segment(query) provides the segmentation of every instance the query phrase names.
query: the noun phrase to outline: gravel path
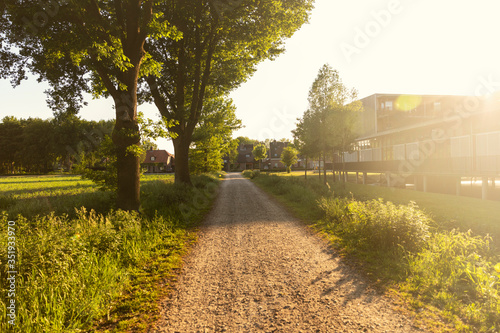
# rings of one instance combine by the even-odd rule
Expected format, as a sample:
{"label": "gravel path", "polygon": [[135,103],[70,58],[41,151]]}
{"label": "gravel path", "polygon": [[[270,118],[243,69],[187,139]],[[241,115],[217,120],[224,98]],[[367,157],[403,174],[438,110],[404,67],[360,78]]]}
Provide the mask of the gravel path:
{"label": "gravel path", "polygon": [[207,218],[198,243],[187,258],[175,290],[162,304],[162,317],[156,328],[156,332],[362,332],[416,332],[409,319],[394,310],[396,306],[389,300],[370,288],[367,282],[340,258],[319,238],[311,233],[303,224],[292,217],[258,188],[239,174],[229,174],[222,183],[220,192],[213,210]]}

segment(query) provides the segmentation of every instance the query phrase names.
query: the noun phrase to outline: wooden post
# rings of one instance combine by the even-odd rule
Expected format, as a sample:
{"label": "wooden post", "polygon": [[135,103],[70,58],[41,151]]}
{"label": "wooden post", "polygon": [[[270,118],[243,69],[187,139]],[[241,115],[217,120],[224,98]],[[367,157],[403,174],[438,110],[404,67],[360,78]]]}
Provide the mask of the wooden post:
{"label": "wooden post", "polygon": [[483,200],[487,200],[488,194],[488,177],[482,177],[482,198]]}
{"label": "wooden post", "polygon": [[461,177],[458,177],[456,183],[456,195],[459,196],[461,195]]}

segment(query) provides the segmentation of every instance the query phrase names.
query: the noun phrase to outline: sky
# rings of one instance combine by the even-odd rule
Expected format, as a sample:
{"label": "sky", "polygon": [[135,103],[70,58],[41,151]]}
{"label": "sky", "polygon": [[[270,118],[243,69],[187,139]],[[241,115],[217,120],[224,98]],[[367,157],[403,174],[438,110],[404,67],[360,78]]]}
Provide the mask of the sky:
{"label": "sky", "polygon": [[[308,92],[321,66],[327,63],[337,70],[346,87],[357,89],[360,98],[377,93],[412,94],[485,95],[500,89],[500,0],[317,0],[309,22],[284,43],[286,51],[275,60],[262,62],[253,76],[231,93],[237,112],[245,127],[235,132],[233,136],[246,136],[257,140],[289,138],[298,118],[307,110],[307,100]],[[0,108],[0,120],[5,116],[51,118],[53,112],[46,106],[44,90],[49,87],[30,78],[14,90],[7,80],[0,80],[1,101]],[[80,112],[81,117],[88,120],[115,119],[112,100],[89,100],[89,105]],[[151,118],[157,119],[158,113],[153,105],[143,105],[137,108]],[[159,148],[173,152],[172,143],[167,140],[159,140]]]}

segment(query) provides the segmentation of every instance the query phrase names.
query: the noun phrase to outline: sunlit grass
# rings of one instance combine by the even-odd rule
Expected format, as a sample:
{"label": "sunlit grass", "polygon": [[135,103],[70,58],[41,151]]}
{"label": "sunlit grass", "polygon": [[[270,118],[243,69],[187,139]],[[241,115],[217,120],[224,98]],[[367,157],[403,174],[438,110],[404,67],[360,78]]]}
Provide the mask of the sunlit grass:
{"label": "sunlit grass", "polygon": [[[143,208],[142,214],[112,210],[114,199],[113,193],[100,191],[93,185],[74,176],[64,176],[12,177],[0,178],[2,192],[8,185],[10,193],[0,198],[0,204],[8,206],[6,210],[0,206],[0,223],[6,227],[9,220],[15,220],[16,254],[16,329],[20,332],[82,332],[82,330],[107,332],[108,330],[146,332],[159,314],[159,299],[166,296],[168,280],[181,264],[181,257],[188,245],[196,239],[195,227],[210,206],[215,196],[219,175],[204,175],[193,177],[194,188],[173,183],[173,175],[148,175],[141,178],[141,191]],[[0,258],[7,258],[8,232],[0,233]],[[0,293],[5,296],[8,288],[5,276],[7,267],[3,264],[0,270]],[[0,317],[6,318],[7,305],[5,297],[0,300]],[[8,331],[7,321],[0,322],[0,331]],[[32,198],[18,199],[26,191],[30,191]],[[90,209],[96,205],[101,207],[101,214]]]}
{"label": "sunlit grass", "polygon": [[[472,230],[475,234],[482,235],[488,234],[492,237],[494,242],[498,242],[500,248],[500,205],[499,201],[484,200],[476,198],[436,193],[416,191],[407,189],[391,188],[379,186],[356,184],[352,182],[345,183],[333,182],[331,172],[327,177],[327,181],[335,193],[344,196],[352,196],[361,201],[381,198],[386,201],[390,201],[396,204],[407,204],[412,200],[422,209],[432,217],[440,229],[449,229],[458,228],[463,231]],[[288,174],[284,173],[279,173],[278,175],[287,177],[291,176],[300,179],[304,178],[303,171]],[[315,174],[316,177],[308,177],[309,181],[314,182],[319,182],[319,176]],[[355,180],[355,175],[351,172],[349,180]],[[369,177],[376,179],[379,174],[370,174]]]}
{"label": "sunlit grass", "polygon": [[[67,214],[71,216],[75,216],[75,209],[85,206],[89,209],[93,209],[99,213],[104,213],[115,206],[115,195],[110,192],[105,192],[100,190],[98,185],[94,184],[91,180],[83,179],[77,175],[47,175],[45,176],[18,176],[0,177],[0,211],[5,210],[10,218],[14,218],[19,214],[25,217],[33,217],[37,215],[45,215],[53,212],[57,215]],[[174,181],[174,174],[150,174],[141,176],[141,184],[147,184],[156,181],[161,181],[169,183]]]}
{"label": "sunlit grass", "polygon": [[[273,194],[296,214],[331,241],[334,246],[360,263],[367,274],[381,287],[396,290],[415,309],[415,323],[423,322],[425,328],[440,332],[497,332],[500,327],[500,249],[498,245],[500,208],[497,202],[440,194],[337,182],[333,184],[331,176],[327,187],[317,175],[305,181],[302,173],[289,174],[254,176],[254,182]],[[446,328],[442,321],[430,313],[437,313],[448,322]],[[435,221],[429,220],[428,215],[433,217]]]}

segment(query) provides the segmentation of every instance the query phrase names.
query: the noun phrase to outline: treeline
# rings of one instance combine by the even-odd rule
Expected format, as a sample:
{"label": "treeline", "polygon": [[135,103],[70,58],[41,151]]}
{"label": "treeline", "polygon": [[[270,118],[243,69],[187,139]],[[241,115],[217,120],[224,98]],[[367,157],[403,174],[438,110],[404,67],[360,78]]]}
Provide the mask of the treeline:
{"label": "treeline", "polygon": [[54,119],[44,120],[37,118],[20,119],[13,117],[4,117],[0,123],[0,174],[46,173],[57,170],[64,170],[69,171],[88,160],[89,156],[98,151],[99,146],[106,136],[110,136],[115,122],[110,120],[92,121],[83,120],[77,117],[67,117],[63,119]]}

